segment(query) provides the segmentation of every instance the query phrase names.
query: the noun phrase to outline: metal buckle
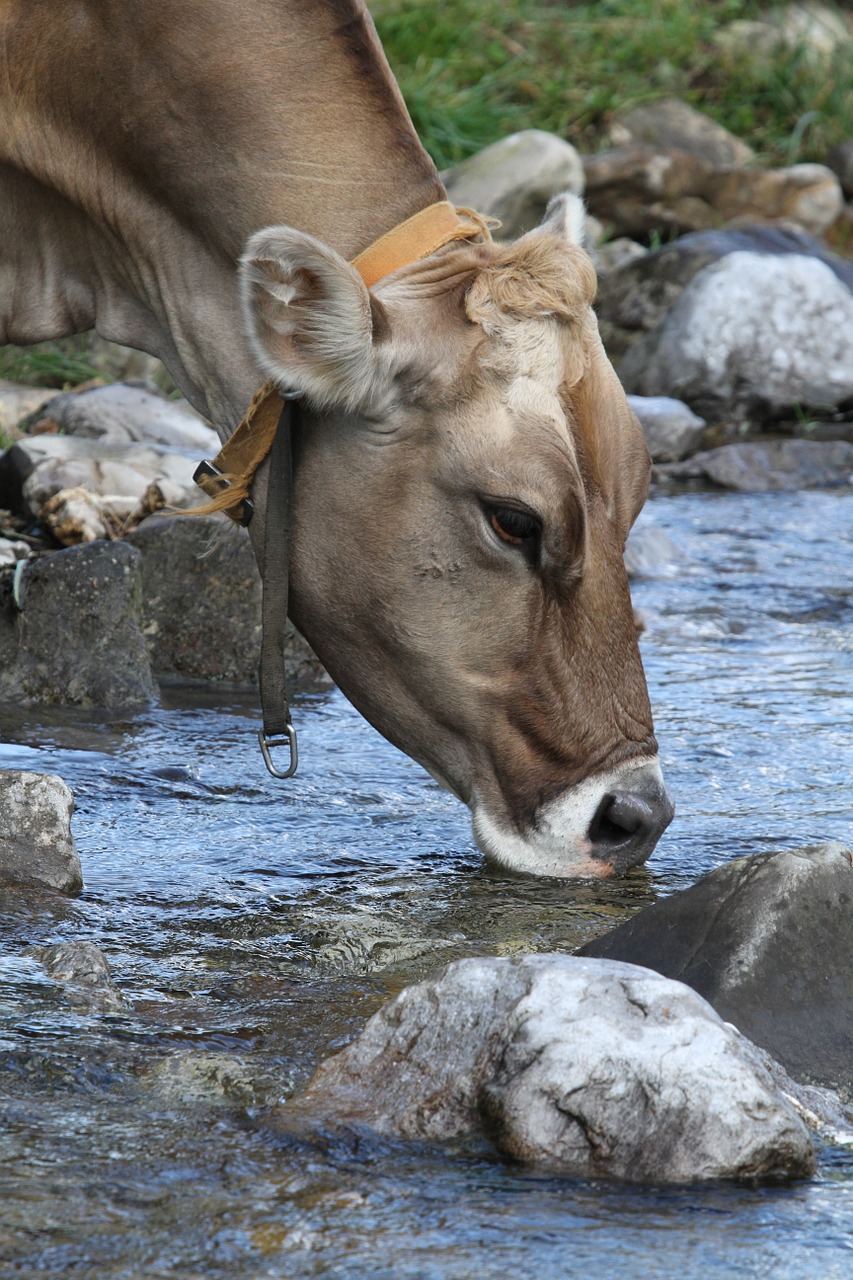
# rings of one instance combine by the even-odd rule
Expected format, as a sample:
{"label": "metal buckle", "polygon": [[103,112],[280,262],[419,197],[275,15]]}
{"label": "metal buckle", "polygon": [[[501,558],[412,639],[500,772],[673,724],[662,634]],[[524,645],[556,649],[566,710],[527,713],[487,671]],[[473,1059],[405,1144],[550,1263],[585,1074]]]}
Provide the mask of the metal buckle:
{"label": "metal buckle", "polygon": [[[276,778],[283,779],[291,777],[297,771],[298,763],[297,734],[291,723],[287,723],[283,736],[274,736],[267,738],[263,730],[259,731],[258,738],[265,765],[270,774]],[[290,763],[286,771],[281,771],[275,767],[270,754],[270,749],[287,744],[289,748],[290,756]]]}
{"label": "metal buckle", "polygon": [[[201,479],[215,479],[219,491],[230,487],[230,483],[218,469],[208,460],[202,460],[197,466],[193,474],[194,483],[207,492]],[[250,498],[246,497],[240,500],[240,504],[242,513],[238,522],[244,527],[248,526],[254,514],[254,504]]]}

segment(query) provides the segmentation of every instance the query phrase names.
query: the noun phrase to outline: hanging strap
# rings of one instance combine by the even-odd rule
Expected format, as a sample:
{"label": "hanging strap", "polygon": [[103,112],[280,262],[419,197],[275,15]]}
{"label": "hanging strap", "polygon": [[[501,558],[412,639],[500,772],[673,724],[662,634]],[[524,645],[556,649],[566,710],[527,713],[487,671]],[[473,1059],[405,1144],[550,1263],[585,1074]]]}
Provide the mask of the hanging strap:
{"label": "hanging strap", "polygon": [[[292,426],[297,411],[295,397],[268,381],[257,391],[241,423],[213,460],[200,462],[194,474],[195,483],[210,497],[210,503],[194,510],[194,515],[222,511],[241,525],[248,525],[255,510],[249,492],[258,466],[270,455],[264,537],[264,566],[262,578],[262,636],[259,677],[263,727],[258,736],[265,765],[273,776],[286,779],[295,773],[298,763],[297,740],[288,705],[284,656],[288,610],[292,496]],[[368,288],[395,270],[426,257],[450,242],[481,237],[488,241],[493,221],[467,209],[457,210],[447,201],[433,204],[387,232],[352,261]],[[279,769],[272,760],[271,749],[287,745],[290,757],[285,769]]]}

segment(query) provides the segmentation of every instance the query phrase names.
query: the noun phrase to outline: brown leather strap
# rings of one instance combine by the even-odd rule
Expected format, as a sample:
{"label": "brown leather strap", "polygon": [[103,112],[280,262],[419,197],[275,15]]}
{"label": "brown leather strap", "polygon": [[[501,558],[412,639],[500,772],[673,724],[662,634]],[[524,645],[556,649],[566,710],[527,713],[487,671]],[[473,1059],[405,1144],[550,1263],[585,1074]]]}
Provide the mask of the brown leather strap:
{"label": "brown leather strap", "polygon": [[[274,383],[267,380],[254,396],[243,419],[213,461],[200,464],[195,473],[194,480],[212,500],[203,507],[194,509],[197,515],[222,511],[236,522],[247,524],[251,516],[250,489],[256,471],[271,449],[281,411],[281,397]],[[451,242],[481,236],[488,240],[493,221],[471,210],[454,208],[448,201],[433,204],[392,229],[357,256],[352,263],[369,288],[390,273],[425,257]]]}

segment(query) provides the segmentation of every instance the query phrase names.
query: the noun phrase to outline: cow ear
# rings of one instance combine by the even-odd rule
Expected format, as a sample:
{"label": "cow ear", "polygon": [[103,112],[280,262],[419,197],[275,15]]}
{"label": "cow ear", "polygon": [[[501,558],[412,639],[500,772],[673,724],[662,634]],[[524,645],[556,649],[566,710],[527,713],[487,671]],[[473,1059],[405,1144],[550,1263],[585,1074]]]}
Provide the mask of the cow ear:
{"label": "cow ear", "polygon": [[284,226],[268,228],[252,236],[240,265],[241,296],[250,343],[264,372],[283,389],[294,391],[319,407],[338,405],[354,411],[373,407],[388,379],[375,334],[385,329],[384,317],[378,315],[382,305],[372,299],[359,274],[339,254],[310,235]]}
{"label": "cow ear", "polygon": [[585,247],[585,206],[580,196],[567,192],[552,198],[549,202],[542,220],[534,232],[530,233],[534,235],[544,233],[557,236],[570,245]]}

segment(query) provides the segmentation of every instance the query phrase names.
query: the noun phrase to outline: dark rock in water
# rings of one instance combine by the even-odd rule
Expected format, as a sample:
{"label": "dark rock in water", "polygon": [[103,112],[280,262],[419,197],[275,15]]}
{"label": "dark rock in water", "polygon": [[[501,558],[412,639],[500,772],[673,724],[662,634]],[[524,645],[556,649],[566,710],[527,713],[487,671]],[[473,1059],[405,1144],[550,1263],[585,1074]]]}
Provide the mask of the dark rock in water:
{"label": "dark rock in water", "polygon": [[617,928],[581,948],[582,955],[637,963],[690,985],[755,1043],[768,1050],[796,1080],[832,1087],[847,1097],[853,1088],[853,931],[850,926],[853,885],[852,851],[836,842],[777,853],[741,858],[706,875],[692,887],[646,909]]}
{"label": "dark rock in water", "polygon": [[[261,635],[261,581],[247,532],[218,517],[154,517],[145,521],[124,540],[142,554],[142,567],[144,628],[150,647],[153,666],[158,673],[208,680],[254,681],[257,677]],[[318,679],[324,671],[310,649],[291,625],[285,657],[289,680]]]}
{"label": "dark rock in water", "polygon": [[25,771],[1,770],[0,775],[0,882],[41,885],[67,893],[78,893],[83,884],[80,864],[70,826],[74,806],[73,793],[59,776]]}
{"label": "dark rock in water", "polygon": [[15,702],[42,702],[119,708],[144,705],[157,695],[141,623],[141,556],[125,543],[98,541],[60,551],[25,563],[20,574],[8,569],[0,577],[0,698]]}
{"label": "dark rock in water", "polygon": [[688,987],[634,966],[554,955],[468,960],[451,963],[434,978],[404,990],[377,1013],[353,1043],[320,1066],[304,1094],[278,1113],[283,1124],[316,1119],[368,1124],[381,1134],[440,1141],[467,1132],[483,1131],[503,1153],[526,1163],[566,1174],[638,1181],[685,1182],[715,1178],[800,1177],[813,1171],[813,1149],[805,1126],[775,1085],[758,1052]]}
{"label": "dark rock in water", "polygon": [[853,478],[853,444],[843,441],[819,441],[794,439],[744,442],[728,445],[695,455],[686,461],[660,466],[655,470],[658,478],[674,480],[704,480],[727,489],[746,492],[786,491],[846,484]]}

